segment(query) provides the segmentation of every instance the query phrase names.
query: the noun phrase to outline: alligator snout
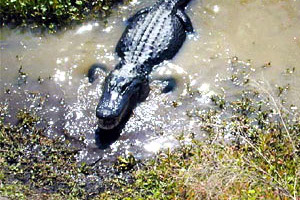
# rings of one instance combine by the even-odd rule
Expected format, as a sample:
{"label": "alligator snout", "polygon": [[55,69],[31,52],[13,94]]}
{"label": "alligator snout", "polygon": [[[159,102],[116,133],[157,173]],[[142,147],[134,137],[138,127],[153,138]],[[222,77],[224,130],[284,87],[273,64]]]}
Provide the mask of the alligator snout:
{"label": "alligator snout", "polygon": [[96,115],[98,119],[98,124],[101,129],[103,129],[107,130],[112,129],[116,127],[117,127],[121,120],[122,115],[121,112],[118,113],[112,110],[106,109],[101,107],[101,105],[99,105],[96,111]]}
{"label": "alligator snout", "polygon": [[117,125],[119,124],[119,122],[118,118],[99,118],[97,115],[98,119],[98,124],[101,129],[109,130],[114,128],[118,126]]}
{"label": "alligator snout", "polygon": [[[108,130],[116,128],[121,122],[125,115],[127,111],[128,105],[129,102],[125,99],[124,99],[117,101],[118,103],[115,102],[114,106],[116,107],[107,106],[107,100],[104,98],[102,98],[102,99],[99,103],[96,110],[96,117],[98,118],[98,122],[99,128],[106,130]],[[110,101],[112,101],[111,98]]]}

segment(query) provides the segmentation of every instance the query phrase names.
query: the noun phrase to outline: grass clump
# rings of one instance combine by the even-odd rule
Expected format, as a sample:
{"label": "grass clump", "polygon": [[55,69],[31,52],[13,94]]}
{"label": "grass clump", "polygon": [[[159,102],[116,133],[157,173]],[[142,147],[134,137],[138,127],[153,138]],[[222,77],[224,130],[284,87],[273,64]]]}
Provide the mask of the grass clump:
{"label": "grass clump", "polygon": [[63,27],[78,23],[87,20],[101,17],[102,18],[108,15],[111,11],[112,7],[115,3],[119,2],[119,0],[91,0],[93,1],[85,0],[38,0],[34,1],[30,0],[0,0],[0,17],[2,20],[1,26],[9,25],[14,26],[29,27],[33,29],[37,28],[41,28],[49,30],[50,32],[54,32],[59,29]]}
{"label": "grass clump", "polygon": [[[260,198],[265,199],[297,199],[300,195],[300,187],[299,183],[300,173],[299,159],[300,135],[300,120],[297,113],[292,113],[287,110],[279,109],[279,105],[268,97],[262,100],[258,100],[259,94],[257,91],[244,91],[241,98],[237,100],[225,100],[225,107],[217,112],[211,112],[199,115],[205,125],[205,119],[223,119],[220,121],[213,121],[214,126],[205,129],[210,136],[209,143],[204,148],[209,148],[208,153],[205,157],[212,158],[212,162],[208,160],[204,163],[196,163],[191,172],[190,178],[194,184],[191,184],[192,187],[202,185],[205,192],[203,197],[226,199],[256,199]],[[236,137],[228,143],[225,143],[223,139],[228,134]],[[225,113],[232,117],[228,118],[224,117]],[[214,150],[217,148],[222,150]]]}
{"label": "grass clump", "polygon": [[119,178],[110,179],[108,183],[112,185],[112,189],[105,192],[100,195],[99,199],[165,199],[186,199],[186,186],[184,186],[184,180],[173,175],[178,175],[182,173],[184,169],[188,168],[186,160],[182,158],[185,156],[182,151],[174,153],[174,152],[169,151],[167,152],[163,152],[156,157],[158,158],[148,161],[145,165],[144,163],[141,170],[132,170],[132,183],[128,183],[127,179]]}

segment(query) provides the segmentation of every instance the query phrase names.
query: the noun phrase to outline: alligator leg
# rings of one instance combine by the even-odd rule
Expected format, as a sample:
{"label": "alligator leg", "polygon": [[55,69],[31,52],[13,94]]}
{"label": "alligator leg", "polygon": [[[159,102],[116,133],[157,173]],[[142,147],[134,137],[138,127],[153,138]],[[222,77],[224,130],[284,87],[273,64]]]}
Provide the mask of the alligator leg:
{"label": "alligator leg", "polygon": [[128,23],[132,23],[134,19],[135,19],[141,15],[148,13],[150,9],[149,8],[145,8],[140,10],[137,12],[137,13],[128,19],[127,20]]}
{"label": "alligator leg", "polygon": [[162,79],[163,82],[167,82],[167,85],[163,88],[162,93],[168,93],[175,90],[176,86],[177,86],[177,82],[175,78],[171,77],[166,78]]}
{"label": "alligator leg", "polygon": [[171,77],[158,77],[160,78],[155,78],[152,80],[157,80],[162,82],[167,84],[166,85],[162,90],[162,93],[168,93],[175,90],[176,86],[177,86],[177,82],[175,78]]}
{"label": "alligator leg", "polygon": [[178,9],[176,15],[180,20],[184,26],[186,31],[190,33],[194,32],[194,31],[191,20],[190,19],[187,15],[182,9]]}
{"label": "alligator leg", "polygon": [[150,91],[149,83],[150,82],[146,81],[142,84],[142,86],[139,93],[139,102],[145,101],[148,96]]}
{"label": "alligator leg", "polygon": [[93,64],[90,68],[88,72],[88,76],[87,74],[90,83],[92,83],[96,80],[98,76],[100,71],[108,72],[107,71],[107,69],[105,65],[97,63]]}

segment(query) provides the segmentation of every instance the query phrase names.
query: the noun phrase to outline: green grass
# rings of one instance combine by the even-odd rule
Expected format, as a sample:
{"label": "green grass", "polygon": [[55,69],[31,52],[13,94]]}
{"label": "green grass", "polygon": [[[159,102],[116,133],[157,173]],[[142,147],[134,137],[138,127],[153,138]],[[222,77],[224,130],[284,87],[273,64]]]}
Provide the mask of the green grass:
{"label": "green grass", "polygon": [[91,19],[97,19],[102,18],[106,16],[111,12],[112,6],[121,0],[0,0],[0,17],[2,22],[1,26],[17,26],[34,29],[40,29],[49,30],[50,32],[54,32],[64,27],[79,23]]}

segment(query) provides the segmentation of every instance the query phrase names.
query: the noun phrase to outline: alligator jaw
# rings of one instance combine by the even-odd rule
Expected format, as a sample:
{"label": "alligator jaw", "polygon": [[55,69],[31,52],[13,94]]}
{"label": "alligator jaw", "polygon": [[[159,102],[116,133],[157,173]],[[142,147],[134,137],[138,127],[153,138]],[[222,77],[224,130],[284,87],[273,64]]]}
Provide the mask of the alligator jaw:
{"label": "alligator jaw", "polygon": [[121,114],[115,117],[98,118],[98,126],[100,129],[107,130],[111,130],[117,128],[120,124],[125,116],[125,115],[128,111],[128,104],[131,102],[128,102],[127,106],[126,104],[121,113]]}
{"label": "alligator jaw", "polygon": [[113,129],[118,126],[119,122],[118,121],[120,120],[114,119],[98,119],[98,124],[99,128],[103,129],[104,130],[109,130]]}
{"label": "alligator jaw", "polygon": [[118,116],[114,118],[98,118],[98,126],[100,129],[107,130],[111,130],[117,127],[120,123],[122,116]]}

